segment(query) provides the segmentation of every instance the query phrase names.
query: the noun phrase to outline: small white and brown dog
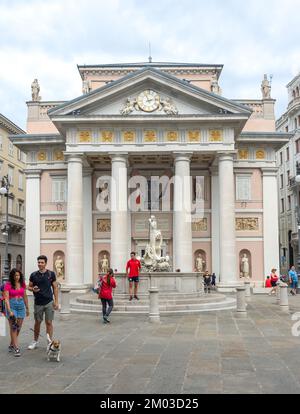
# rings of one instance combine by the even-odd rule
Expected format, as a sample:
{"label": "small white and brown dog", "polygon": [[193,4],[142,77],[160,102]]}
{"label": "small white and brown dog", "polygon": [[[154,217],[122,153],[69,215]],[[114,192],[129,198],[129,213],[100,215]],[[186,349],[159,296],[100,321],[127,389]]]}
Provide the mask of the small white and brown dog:
{"label": "small white and brown dog", "polygon": [[48,343],[47,348],[47,357],[48,361],[53,360],[57,360],[55,361],[60,362],[61,345],[60,341],[55,339],[53,340],[52,341],[48,333],[47,336]]}

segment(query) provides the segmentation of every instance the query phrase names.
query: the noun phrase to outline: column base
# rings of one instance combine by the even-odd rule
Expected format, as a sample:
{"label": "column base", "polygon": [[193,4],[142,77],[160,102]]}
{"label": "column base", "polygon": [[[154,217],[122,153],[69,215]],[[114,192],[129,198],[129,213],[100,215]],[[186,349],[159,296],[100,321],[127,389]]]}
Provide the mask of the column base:
{"label": "column base", "polygon": [[236,292],[236,288],[240,286],[244,286],[244,283],[242,283],[238,281],[232,281],[234,282],[229,282],[225,283],[221,282],[222,283],[218,283],[216,287],[218,292],[223,293],[234,293]]}
{"label": "column base", "polygon": [[160,315],[151,315],[150,313],[149,318],[150,323],[154,323],[159,324],[160,322]]}

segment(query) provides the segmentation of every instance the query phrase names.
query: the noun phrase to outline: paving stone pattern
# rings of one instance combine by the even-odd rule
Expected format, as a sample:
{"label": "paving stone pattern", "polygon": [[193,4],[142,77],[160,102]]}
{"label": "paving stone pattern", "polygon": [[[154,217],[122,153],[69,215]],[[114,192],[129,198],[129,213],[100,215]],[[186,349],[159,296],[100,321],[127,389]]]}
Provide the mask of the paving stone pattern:
{"label": "paving stone pattern", "polygon": [[147,393],[160,394],[253,393],[258,394],[277,393],[300,393],[300,337],[292,337],[291,328],[294,323],[291,318],[292,314],[300,311],[300,297],[290,297],[290,313],[286,314],[280,311],[275,298],[263,296],[254,296],[248,307],[247,318],[238,318],[235,311],[208,312],[197,315],[173,316],[162,317],[159,326],[149,323],[147,316],[123,316],[111,314],[111,325],[104,325],[96,315],[71,315],[70,320],[62,321],[56,313],[55,336],[62,341],[62,354],[61,363],[46,361],[46,339],[41,337],[39,348],[33,351],[25,349],[32,338],[33,316],[26,320],[21,336],[21,358],[16,358],[7,352],[8,338],[0,338],[0,359],[1,363],[0,394],[45,394],[75,393],[100,394],[132,394]]}

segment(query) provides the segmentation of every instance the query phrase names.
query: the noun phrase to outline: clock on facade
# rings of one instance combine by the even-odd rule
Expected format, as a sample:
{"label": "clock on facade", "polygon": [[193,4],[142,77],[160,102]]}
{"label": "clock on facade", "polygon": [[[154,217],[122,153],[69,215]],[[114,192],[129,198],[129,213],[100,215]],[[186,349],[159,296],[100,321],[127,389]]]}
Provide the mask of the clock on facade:
{"label": "clock on facade", "polygon": [[140,109],[146,112],[152,112],[159,108],[160,103],[160,99],[159,94],[152,90],[147,90],[140,93],[137,98],[137,102]]}

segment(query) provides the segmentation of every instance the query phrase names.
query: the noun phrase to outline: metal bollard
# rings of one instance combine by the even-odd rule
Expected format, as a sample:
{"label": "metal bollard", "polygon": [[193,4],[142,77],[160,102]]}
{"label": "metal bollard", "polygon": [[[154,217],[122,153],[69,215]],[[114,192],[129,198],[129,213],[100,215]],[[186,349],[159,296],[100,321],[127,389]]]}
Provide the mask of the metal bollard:
{"label": "metal bollard", "polygon": [[71,313],[70,310],[70,292],[71,292],[70,288],[66,287],[61,287],[60,291],[61,293],[61,301],[60,318],[63,319],[68,319]]}
{"label": "metal bollard", "polygon": [[289,312],[288,294],[288,285],[284,283],[281,283],[280,286],[280,307],[281,311],[285,312]]}
{"label": "metal bollard", "polygon": [[237,315],[242,317],[247,316],[246,303],[246,287],[244,286],[239,286],[236,288],[237,294]]}
{"label": "metal bollard", "polygon": [[158,323],[160,322],[159,303],[159,289],[156,287],[150,287],[149,292],[149,318],[151,323]]}
{"label": "metal bollard", "polygon": [[246,300],[251,301],[251,286],[250,281],[247,280],[243,283],[245,283],[245,287],[246,289],[245,294]]}

